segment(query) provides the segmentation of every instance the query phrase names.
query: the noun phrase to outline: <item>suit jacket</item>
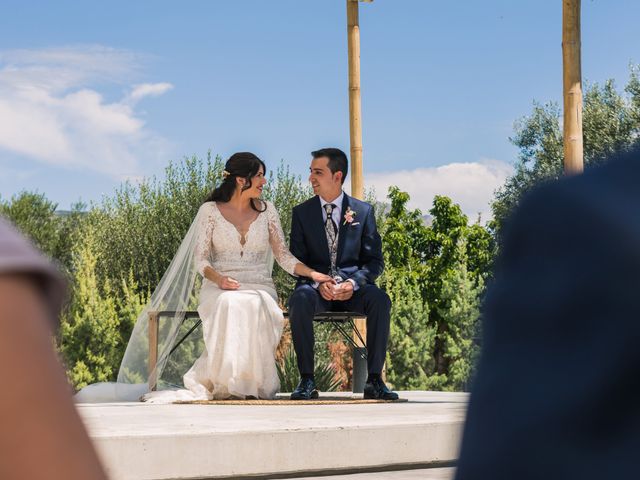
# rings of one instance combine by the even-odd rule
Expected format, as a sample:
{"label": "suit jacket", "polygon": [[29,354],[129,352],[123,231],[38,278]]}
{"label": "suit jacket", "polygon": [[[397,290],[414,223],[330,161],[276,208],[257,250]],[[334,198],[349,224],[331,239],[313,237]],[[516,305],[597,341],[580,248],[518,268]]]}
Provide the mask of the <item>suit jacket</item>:
{"label": "suit jacket", "polygon": [[[384,267],[381,239],[377,230],[373,207],[369,204],[344,194],[342,206],[342,218],[339,224],[339,231],[336,266],[340,275],[345,279],[352,279],[360,286],[373,283],[382,272]],[[293,208],[290,241],[290,250],[293,255],[306,265],[322,273],[330,273],[330,253],[325,231],[324,218],[319,197],[316,196]],[[351,223],[344,221],[344,215],[349,207],[355,214]],[[313,283],[308,279],[300,277],[297,284]]]}
{"label": "suit jacket", "polygon": [[507,229],[494,283],[488,292],[484,308],[483,347],[476,380],[472,391],[457,475],[458,480],[487,479],[615,479],[638,478],[638,457],[640,453],[640,262],[640,151],[636,150],[582,175],[546,186],[524,200]]}

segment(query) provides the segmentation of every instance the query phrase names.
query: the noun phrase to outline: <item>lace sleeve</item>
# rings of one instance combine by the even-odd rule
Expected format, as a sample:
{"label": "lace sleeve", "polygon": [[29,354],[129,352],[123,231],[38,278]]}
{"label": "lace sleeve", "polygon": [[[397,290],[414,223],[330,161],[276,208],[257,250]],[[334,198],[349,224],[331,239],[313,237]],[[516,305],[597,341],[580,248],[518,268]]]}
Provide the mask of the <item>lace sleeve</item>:
{"label": "lace sleeve", "polygon": [[212,244],[212,235],[214,227],[213,208],[213,204],[207,203],[201,207],[197,217],[198,221],[196,233],[194,260],[195,266],[198,272],[204,277],[204,270],[206,266],[211,266]]}
{"label": "lace sleeve", "polygon": [[279,265],[288,273],[295,276],[294,270],[296,265],[301,262],[294,256],[290,252],[286,243],[279,216],[275,207],[271,202],[267,202],[267,209],[269,233],[269,241],[275,258]]}

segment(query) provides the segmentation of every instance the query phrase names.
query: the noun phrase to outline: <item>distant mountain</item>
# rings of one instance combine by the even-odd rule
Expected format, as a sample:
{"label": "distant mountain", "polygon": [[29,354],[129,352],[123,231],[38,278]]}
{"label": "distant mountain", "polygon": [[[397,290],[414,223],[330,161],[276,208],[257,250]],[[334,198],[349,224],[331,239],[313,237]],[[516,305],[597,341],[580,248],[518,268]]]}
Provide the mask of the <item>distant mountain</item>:
{"label": "distant mountain", "polygon": [[73,212],[66,210],[55,210],[54,213],[55,215],[64,217],[69,215]]}
{"label": "distant mountain", "polygon": [[[390,211],[391,205],[386,202],[377,202],[375,205],[377,212],[375,213],[379,213],[384,216]],[[429,214],[425,214],[421,217],[423,221],[426,226],[431,226],[433,221],[433,217]]]}
{"label": "distant mountain", "polygon": [[[68,210],[55,210],[54,213],[55,215],[60,216],[62,217],[71,215],[71,214],[75,212]],[[87,211],[78,212],[81,214],[84,215],[88,213]]]}

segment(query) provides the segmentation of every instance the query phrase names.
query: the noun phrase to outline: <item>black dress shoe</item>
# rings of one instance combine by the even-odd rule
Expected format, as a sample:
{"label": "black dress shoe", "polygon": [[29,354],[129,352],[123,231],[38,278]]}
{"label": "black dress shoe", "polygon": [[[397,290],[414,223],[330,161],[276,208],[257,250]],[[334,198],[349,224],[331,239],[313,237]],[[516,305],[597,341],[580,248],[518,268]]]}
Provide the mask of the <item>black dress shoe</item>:
{"label": "black dress shoe", "polygon": [[310,378],[302,378],[296,388],[292,393],[290,397],[291,400],[304,400],[317,399],[319,395],[314,380]]}
{"label": "black dress shoe", "polygon": [[365,383],[363,399],[393,400],[398,400],[399,397],[398,394],[390,390],[385,384],[380,377],[376,377]]}

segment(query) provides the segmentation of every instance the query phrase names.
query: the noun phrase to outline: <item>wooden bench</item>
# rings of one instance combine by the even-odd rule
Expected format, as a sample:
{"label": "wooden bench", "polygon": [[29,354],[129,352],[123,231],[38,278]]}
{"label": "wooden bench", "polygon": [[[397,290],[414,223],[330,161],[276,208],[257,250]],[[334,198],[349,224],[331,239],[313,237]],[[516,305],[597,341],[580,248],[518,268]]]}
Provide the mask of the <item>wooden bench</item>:
{"label": "wooden bench", "polygon": [[[362,314],[351,312],[324,312],[314,316],[314,322],[331,323],[336,330],[341,333],[346,342],[352,346],[352,358],[353,364],[352,387],[353,393],[362,393],[367,375],[366,322],[366,318]],[[173,311],[150,311],[148,315],[149,321],[148,336],[149,346],[149,361],[148,368],[150,389],[155,390],[157,386],[156,367],[158,363],[158,339],[160,319],[164,317],[174,317],[179,312]],[[200,326],[202,322],[197,311],[185,311],[183,322],[189,320],[196,320],[189,330],[179,339],[168,353],[167,358]],[[288,312],[284,312],[284,316],[288,320]]]}

